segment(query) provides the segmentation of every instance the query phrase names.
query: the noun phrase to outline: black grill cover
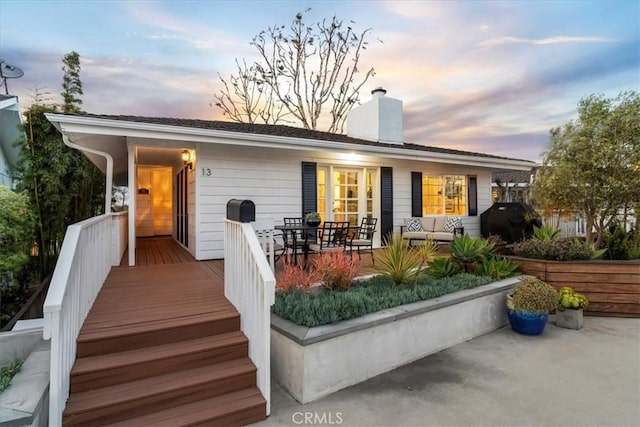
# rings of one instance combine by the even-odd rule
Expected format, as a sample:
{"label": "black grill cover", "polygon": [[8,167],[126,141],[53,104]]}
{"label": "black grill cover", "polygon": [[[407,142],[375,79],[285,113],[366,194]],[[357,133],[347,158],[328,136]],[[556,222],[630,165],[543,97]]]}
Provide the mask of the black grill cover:
{"label": "black grill cover", "polygon": [[535,211],[530,205],[522,202],[514,203],[495,203],[488,209],[481,214],[481,235],[486,238],[490,235],[498,235],[508,243],[512,243],[520,241],[530,237],[533,233],[533,226],[541,227],[542,223]]}

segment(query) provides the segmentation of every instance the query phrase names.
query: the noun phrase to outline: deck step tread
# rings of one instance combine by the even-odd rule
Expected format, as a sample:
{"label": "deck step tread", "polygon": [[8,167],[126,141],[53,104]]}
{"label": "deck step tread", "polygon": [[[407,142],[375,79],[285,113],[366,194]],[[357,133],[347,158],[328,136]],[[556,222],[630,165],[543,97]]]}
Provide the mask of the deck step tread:
{"label": "deck step tread", "polygon": [[151,400],[155,396],[162,395],[177,390],[186,389],[228,378],[253,372],[257,370],[248,357],[215,364],[215,365],[200,367],[187,370],[172,372],[164,375],[151,377],[97,389],[74,393],[69,397],[65,411],[65,415],[81,413],[125,403],[139,399]]}
{"label": "deck step tread", "polygon": [[87,328],[83,327],[78,337],[78,343],[104,339],[109,339],[133,335],[150,332],[161,331],[170,328],[178,328],[208,322],[213,322],[228,319],[240,318],[238,312],[231,309],[222,311],[186,316],[176,318],[155,320],[143,322],[120,325],[111,325],[100,328]]}
{"label": "deck step tread", "polygon": [[[257,387],[252,387],[223,395],[161,410],[146,415],[107,425],[111,427],[154,426],[171,427],[204,425],[208,426],[229,425],[246,425],[266,419],[266,402]],[[234,419],[227,418],[232,414],[236,414]]]}
{"label": "deck step tread", "polygon": [[248,341],[245,335],[239,331],[235,331],[205,337],[137,349],[129,350],[116,353],[111,353],[94,356],[90,356],[78,358],[75,363],[72,370],[71,375],[79,375],[106,370],[128,365],[135,365],[152,362],[157,360],[200,352],[217,348],[221,348],[244,344]]}

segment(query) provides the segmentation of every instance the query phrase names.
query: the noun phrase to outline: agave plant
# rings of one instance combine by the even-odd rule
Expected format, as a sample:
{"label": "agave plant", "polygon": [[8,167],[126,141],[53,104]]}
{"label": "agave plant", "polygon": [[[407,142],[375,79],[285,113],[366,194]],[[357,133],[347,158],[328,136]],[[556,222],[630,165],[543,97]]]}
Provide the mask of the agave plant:
{"label": "agave plant", "polygon": [[[472,272],[474,265],[486,258],[485,254],[487,251],[491,252],[495,245],[487,243],[484,239],[478,238],[473,238],[468,235],[454,237],[450,245],[451,253],[452,258],[461,265],[465,272]],[[488,250],[487,245],[492,247]]]}
{"label": "agave plant", "polygon": [[449,277],[454,275],[458,273],[458,267],[451,259],[444,257],[439,257],[432,260],[429,264],[427,268],[427,274],[432,277],[436,278],[440,278]]}
{"label": "agave plant", "polygon": [[513,263],[510,259],[501,257],[492,257],[484,260],[476,267],[476,274],[493,278],[495,280],[502,280],[514,274],[517,269],[517,265]]}
{"label": "agave plant", "polygon": [[393,283],[393,287],[402,284],[415,283],[418,277],[423,274],[419,267],[421,263],[421,259],[415,251],[409,250],[406,240],[397,234],[393,234],[387,241],[387,246],[382,255],[377,255],[373,268],[383,276],[389,278]]}
{"label": "agave plant", "polygon": [[533,229],[533,238],[536,240],[545,242],[555,240],[560,237],[560,231],[548,225],[544,225],[540,227],[534,226]]}

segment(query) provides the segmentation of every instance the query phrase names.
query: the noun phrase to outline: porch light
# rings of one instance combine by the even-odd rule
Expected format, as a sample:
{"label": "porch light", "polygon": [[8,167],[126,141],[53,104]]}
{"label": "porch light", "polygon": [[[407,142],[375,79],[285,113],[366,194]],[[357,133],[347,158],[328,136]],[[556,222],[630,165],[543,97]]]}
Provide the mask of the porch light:
{"label": "porch light", "polygon": [[191,171],[193,167],[193,165],[191,161],[191,155],[190,151],[185,149],[186,150],[183,150],[181,154],[181,158],[185,166],[187,166]]}

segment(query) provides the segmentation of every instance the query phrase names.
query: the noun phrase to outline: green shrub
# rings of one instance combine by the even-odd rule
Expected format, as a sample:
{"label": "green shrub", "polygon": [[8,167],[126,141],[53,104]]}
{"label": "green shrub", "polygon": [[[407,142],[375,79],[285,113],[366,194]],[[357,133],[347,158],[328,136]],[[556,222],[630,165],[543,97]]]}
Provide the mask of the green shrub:
{"label": "green shrub", "polygon": [[592,245],[578,238],[574,237],[572,238],[559,238],[555,240],[544,241],[533,239],[526,240],[515,244],[512,249],[514,254],[520,256],[528,258],[563,261],[576,260],[586,260],[599,258],[604,254],[605,250],[601,250],[597,251]]}
{"label": "green shrub", "polygon": [[450,244],[451,256],[466,272],[471,272],[476,264],[484,259],[487,253],[490,253],[493,248],[489,248],[488,246],[494,246],[485,240],[480,238],[473,238],[466,234],[464,235],[454,237]]}
{"label": "green shrub", "polygon": [[585,309],[588,305],[588,299],[582,294],[576,292],[570,287],[562,287],[559,291],[558,310],[563,311],[566,309]]}
{"label": "green shrub", "polygon": [[535,226],[533,228],[533,239],[541,241],[548,241],[555,240],[559,238],[561,232],[551,226],[545,225],[539,227]]}
{"label": "green shrub", "polygon": [[0,393],[2,393],[9,385],[12,379],[20,370],[24,360],[16,359],[12,364],[6,367],[0,368]]}
{"label": "green shrub", "polygon": [[559,298],[558,293],[552,286],[533,276],[524,276],[519,279],[520,283],[513,290],[511,294],[511,299],[510,303],[512,308],[517,311],[524,311],[540,313],[552,311],[557,307]]}
{"label": "green shrub", "polygon": [[604,246],[607,252],[606,257],[612,260],[621,260],[636,259],[640,258],[640,234],[636,231],[632,230],[628,232],[619,224],[616,223],[609,227],[608,231],[604,236]]}
{"label": "green shrub", "polygon": [[492,282],[490,278],[462,273],[456,276],[439,279],[424,277],[419,278],[414,286],[409,284],[395,285],[390,278],[382,276],[376,276],[369,279],[355,282],[348,292],[328,291],[308,294],[294,289],[290,292],[276,292],[275,303],[272,307],[272,311],[279,316],[302,326],[312,327],[346,320],[389,308],[422,300],[433,298],[461,290],[472,288]]}
{"label": "green shrub", "polygon": [[491,241],[481,238],[473,238],[468,235],[455,237],[451,243],[450,247],[451,251],[451,257],[454,262],[458,264],[459,268],[467,272],[471,273],[475,270],[477,265],[486,259],[493,257],[495,253],[495,243]]}
{"label": "green shrub", "polygon": [[394,286],[413,283],[423,274],[420,268],[421,260],[418,254],[414,251],[409,249],[406,240],[397,234],[393,234],[388,240],[386,248],[382,255],[377,255],[375,259],[374,269],[381,275],[390,279]]}
{"label": "green shrub", "polygon": [[427,268],[427,275],[434,278],[440,278],[449,277],[454,275],[459,272],[458,265],[448,258],[443,257],[439,257],[432,260],[429,264]]}
{"label": "green shrub", "polygon": [[33,215],[29,206],[29,199],[26,195],[14,192],[0,184],[0,275],[4,272],[10,272],[17,273],[29,262],[29,251],[33,242],[34,223]]}
{"label": "green shrub", "polygon": [[478,265],[476,269],[476,274],[478,275],[490,277],[495,280],[501,280],[511,276],[517,271],[517,265],[513,263],[510,259],[501,257],[494,257],[492,258],[488,258]]}

